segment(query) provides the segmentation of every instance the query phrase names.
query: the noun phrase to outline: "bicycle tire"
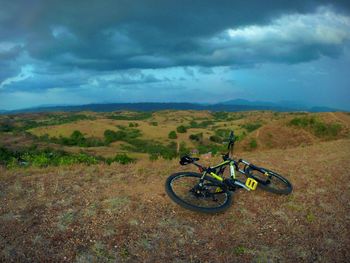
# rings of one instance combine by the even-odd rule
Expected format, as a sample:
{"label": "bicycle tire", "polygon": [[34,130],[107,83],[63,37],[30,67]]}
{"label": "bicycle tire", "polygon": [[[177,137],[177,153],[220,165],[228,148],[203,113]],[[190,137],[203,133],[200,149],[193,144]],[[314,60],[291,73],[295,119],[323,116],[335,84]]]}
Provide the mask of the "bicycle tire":
{"label": "bicycle tire", "polygon": [[279,174],[273,171],[264,168],[253,166],[255,167],[247,167],[246,172],[248,176],[254,179],[258,182],[258,187],[266,191],[277,194],[286,195],[290,194],[291,193],[293,189],[292,185],[286,178]]}
{"label": "bicycle tire", "polygon": [[[208,196],[196,197],[191,191],[196,186],[196,184],[202,176],[202,174],[191,172],[181,172],[172,174],[168,177],[165,183],[165,188],[166,192],[171,199],[176,203],[182,207],[196,212],[207,213],[211,214],[216,213],[222,212],[226,210],[231,206],[232,202],[232,195],[230,191],[226,189],[226,186],[222,183],[208,176],[204,176],[204,184],[206,188],[210,188],[210,195],[218,195],[221,199],[221,197],[225,198],[221,204],[216,206],[214,200],[211,200],[214,206],[210,207],[205,207],[197,204],[201,202],[204,203],[211,201],[208,199],[213,198],[213,196],[209,197]],[[192,178],[194,182],[184,186],[184,191],[187,191],[188,199],[183,198],[179,196],[174,188],[174,183],[183,178]],[[216,193],[212,192],[220,187],[221,192]],[[192,204],[189,200],[193,201]]]}

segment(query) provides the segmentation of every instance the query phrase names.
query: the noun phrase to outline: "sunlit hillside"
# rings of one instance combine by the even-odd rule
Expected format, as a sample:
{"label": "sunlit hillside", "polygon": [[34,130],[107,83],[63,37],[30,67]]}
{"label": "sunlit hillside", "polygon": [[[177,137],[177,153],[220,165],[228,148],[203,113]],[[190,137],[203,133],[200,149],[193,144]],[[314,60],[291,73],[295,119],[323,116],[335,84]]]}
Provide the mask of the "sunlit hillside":
{"label": "sunlit hillside", "polygon": [[[233,113],[198,111],[161,111],[159,112],[67,113],[0,115],[1,128],[0,137],[0,261],[5,262],[254,262],[345,262],[350,256],[349,251],[350,207],[348,203],[350,196],[349,172],[350,146],[349,128],[350,118],[349,113],[283,113],[263,111]],[[237,137],[235,156],[279,172],[292,182],[294,189],[292,195],[280,196],[260,190],[249,192],[239,190],[234,193],[233,205],[223,214],[207,215],[188,211],[173,203],[165,193],[164,182],[170,174],[179,171],[195,171],[195,167],[178,165],[178,157],[185,153],[195,154],[201,158],[200,162],[207,165],[221,161],[220,153],[225,152],[227,135],[230,130],[234,130]]]}

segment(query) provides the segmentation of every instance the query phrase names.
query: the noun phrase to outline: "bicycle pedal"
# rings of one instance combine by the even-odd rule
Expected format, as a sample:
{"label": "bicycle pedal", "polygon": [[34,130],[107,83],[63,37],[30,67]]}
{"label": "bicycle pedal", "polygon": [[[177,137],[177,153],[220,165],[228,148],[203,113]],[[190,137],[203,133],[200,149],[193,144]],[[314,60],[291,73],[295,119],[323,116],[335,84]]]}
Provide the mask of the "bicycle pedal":
{"label": "bicycle pedal", "polygon": [[254,190],[257,188],[258,182],[252,178],[247,178],[246,182],[245,183],[245,184],[249,189]]}

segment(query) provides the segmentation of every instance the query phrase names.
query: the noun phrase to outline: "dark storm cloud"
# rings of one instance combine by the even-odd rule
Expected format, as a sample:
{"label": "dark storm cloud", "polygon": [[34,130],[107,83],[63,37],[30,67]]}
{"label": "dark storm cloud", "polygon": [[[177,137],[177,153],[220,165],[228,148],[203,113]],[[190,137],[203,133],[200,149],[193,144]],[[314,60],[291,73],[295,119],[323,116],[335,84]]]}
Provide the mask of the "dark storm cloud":
{"label": "dark storm cloud", "polygon": [[[238,28],[251,25],[267,25],[284,14],[305,14],[312,13],[321,5],[325,5],[338,12],[346,14],[349,10],[349,1],[268,1],[264,2],[258,1],[164,1],[52,1],[27,0],[25,1],[0,1],[2,8],[0,12],[0,34],[1,38],[22,46],[32,58],[64,66],[68,69],[77,68],[88,69],[100,71],[133,68],[160,68],[178,66],[210,66],[250,64],[272,61],[294,63],[316,59],[321,55],[332,56],[341,53],[341,43],[324,43],[317,41],[306,43],[283,43],[286,49],[282,52],[273,52],[267,48],[275,43],[265,38],[264,43],[241,39],[225,40],[224,31],[231,28]],[[247,53],[247,45],[250,50],[254,47],[255,51]],[[223,41],[216,41],[221,37]]]}

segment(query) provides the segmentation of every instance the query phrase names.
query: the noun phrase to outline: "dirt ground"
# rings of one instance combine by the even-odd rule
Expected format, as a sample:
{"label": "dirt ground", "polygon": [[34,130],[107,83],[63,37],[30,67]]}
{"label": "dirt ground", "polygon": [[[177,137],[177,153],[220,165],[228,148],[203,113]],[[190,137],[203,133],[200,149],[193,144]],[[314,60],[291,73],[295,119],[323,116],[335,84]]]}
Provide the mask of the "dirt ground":
{"label": "dirt ground", "polygon": [[[294,191],[290,196],[280,196],[258,190],[254,192],[235,191],[233,206],[225,213],[214,215],[199,214],[186,210],[171,202],[165,193],[164,183],[169,174],[183,170],[193,170],[194,167],[181,167],[177,161],[140,161],[134,164],[124,166],[120,164],[84,166],[37,168],[10,170],[0,169],[0,261],[5,262],[346,262],[350,256],[350,173],[350,139],[341,139],[336,141],[322,142],[314,145],[287,149],[277,149],[242,153],[241,157],[259,165],[275,170],[286,176],[293,183]],[[211,159],[214,164],[219,159]]]}

